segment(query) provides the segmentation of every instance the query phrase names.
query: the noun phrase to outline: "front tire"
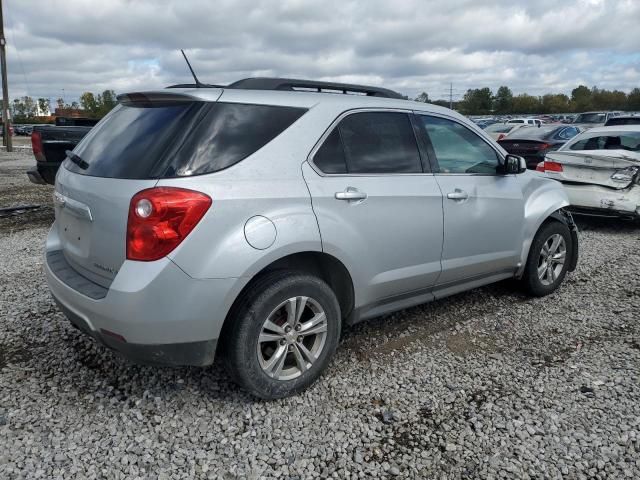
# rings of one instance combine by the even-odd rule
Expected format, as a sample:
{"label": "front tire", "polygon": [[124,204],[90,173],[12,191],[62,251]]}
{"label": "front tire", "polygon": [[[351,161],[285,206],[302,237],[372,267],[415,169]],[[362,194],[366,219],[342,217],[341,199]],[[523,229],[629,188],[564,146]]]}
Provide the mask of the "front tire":
{"label": "front tire", "polygon": [[333,291],[325,282],[314,276],[293,271],[277,271],[264,276],[247,289],[247,293],[239,300],[224,339],[224,361],[231,376],[239,385],[257,397],[269,400],[289,396],[308,388],[324,371],[336,349],[341,329],[341,317],[339,304]]}
{"label": "front tire", "polygon": [[563,223],[556,221],[550,221],[542,226],[535,236],[531,246],[525,270],[522,279],[522,283],[527,293],[539,297],[545,296],[555,291],[565,278],[573,253],[572,237],[569,228]]}

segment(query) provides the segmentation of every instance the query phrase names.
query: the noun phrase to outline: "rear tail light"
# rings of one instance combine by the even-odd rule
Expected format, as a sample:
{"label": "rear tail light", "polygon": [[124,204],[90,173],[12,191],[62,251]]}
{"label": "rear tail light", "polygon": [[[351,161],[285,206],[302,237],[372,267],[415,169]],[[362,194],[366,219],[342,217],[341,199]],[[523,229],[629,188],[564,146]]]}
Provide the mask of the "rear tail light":
{"label": "rear tail light", "polygon": [[536,166],[536,171],[541,172],[545,172],[545,165],[544,167],[545,162],[543,161],[544,162],[539,162]]}
{"label": "rear tail light", "polygon": [[536,144],[535,148],[539,150],[546,150],[553,146],[552,145],[547,143],[544,143],[540,144]]}
{"label": "rear tail light", "polygon": [[497,141],[499,141],[505,138],[507,136],[503,133],[500,133],[497,139]]}
{"label": "rear tail light", "polygon": [[40,131],[33,131],[31,135],[32,150],[36,160],[41,162],[46,161],[44,154],[42,142],[42,137]]}
{"label": "rear tail light", "polygon": [[561,164],[556,162],[549,161],[545,161],[544,163],[544,167],[543,167],[545,172],[563,172],[563,168]]}
{"label": "rear tail light", "polygon": [[128,260],[149,261],[158,260],[171,252],[188,236],[210,207],[212,202],[210,197],[200,192],[174,187],[157,187],[138,192],[131,200],[128,217],[126,248]]}

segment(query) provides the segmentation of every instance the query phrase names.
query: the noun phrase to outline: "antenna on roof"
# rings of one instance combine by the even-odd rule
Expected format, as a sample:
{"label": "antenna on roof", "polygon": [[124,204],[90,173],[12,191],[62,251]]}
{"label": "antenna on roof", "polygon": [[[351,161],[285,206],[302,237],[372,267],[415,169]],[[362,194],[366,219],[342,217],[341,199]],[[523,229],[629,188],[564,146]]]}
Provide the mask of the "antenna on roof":
{"label": "antenna on roof", "polygon": [[196,88],[202,88],[206,86],[200,82],[197,77],[185,53],[183,49],[180,50],[185,60],[192,75],[194,79]]}

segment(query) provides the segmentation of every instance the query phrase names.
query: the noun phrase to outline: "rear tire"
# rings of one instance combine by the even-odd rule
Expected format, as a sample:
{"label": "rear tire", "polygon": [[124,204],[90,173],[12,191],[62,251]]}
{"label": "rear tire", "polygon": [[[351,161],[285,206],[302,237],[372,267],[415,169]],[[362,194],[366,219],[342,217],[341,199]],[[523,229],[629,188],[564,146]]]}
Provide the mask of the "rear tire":
{"label": "rear tire", "polygon": [[339,304],[333,291],[325,282],[315,276],[288,270],[270,272],[254,282],[236,304],[223,338],[223,360],[233,380],[250,393],[260,398],[270,400],[289,396],[308,388],[324,371],[336,349],[341,329],[341,317]]}
{"label": "rear tire", "polygon": [[565,278],[573,253],[573,245],[570,230],[565,224],[557,221],[550,221],[542,225],[536,234],[532,243],[523,276],[521,282],[526,292],[533,296],[540,297],[545,296],[555,291]]}

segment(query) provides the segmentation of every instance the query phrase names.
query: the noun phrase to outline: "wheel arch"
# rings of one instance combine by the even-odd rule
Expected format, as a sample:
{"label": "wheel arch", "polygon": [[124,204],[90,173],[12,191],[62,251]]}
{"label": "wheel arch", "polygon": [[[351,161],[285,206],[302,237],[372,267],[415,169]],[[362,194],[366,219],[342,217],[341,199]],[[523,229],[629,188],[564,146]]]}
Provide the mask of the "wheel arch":
{"label": "wheel arch", "polygon": [[577,229],[570,214],[565,210],[570,204],[568,197],[561,184],[553,180],[535,177],[531,177],[529,182],[525,186],[524,191],[525,195],[524,214],[525,223],[524,228],[523,246],[521,254],[520,265],[515,277],[520,278],[524,272],[529,252],[535,236],[546,221],[558,221],[567,225],[572,233],[573,244],[575,253],[571,258],[570,270],[574,270],[577,263],[578,245]]}
{"label": "wheel arch", "polygon": [[236,296],[227,314],[222,326],[220,337],[223,338],[226,330],[237,310],[239,302],[242,302],[246,292],[254,286],[259,279],[272,272],[279,270],[289,270],[311,274],[317,276],[326,282],[335,294],[341,309],[341,316],[346,319],[355,307],[355,295],[353,281],[351,274],[344,264],[337,258],[327,253],[318,251],[301,251],[278,258],[262,268],[251,277]]}

